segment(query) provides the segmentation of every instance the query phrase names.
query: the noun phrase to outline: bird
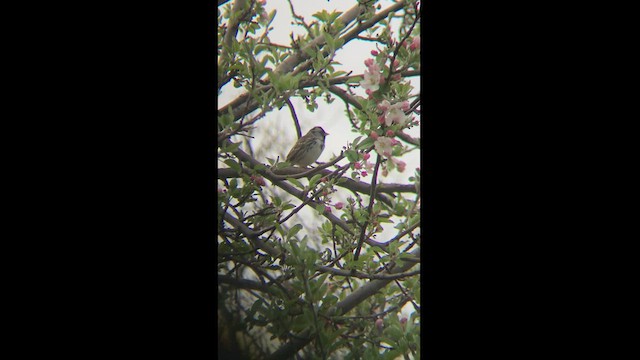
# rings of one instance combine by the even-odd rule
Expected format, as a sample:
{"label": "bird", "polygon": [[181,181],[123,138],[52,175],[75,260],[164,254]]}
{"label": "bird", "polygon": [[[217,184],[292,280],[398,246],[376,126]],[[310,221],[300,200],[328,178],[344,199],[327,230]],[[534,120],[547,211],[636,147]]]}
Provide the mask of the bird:
{"label": "bird", "polygon": [[322,127],[317,126],[310,129],[308,133],[298,139],[297,141],[286,157],[286,161],[301,167],[306,167],[316,161],[321,154],[325,146],[325,138],[327,134]]}

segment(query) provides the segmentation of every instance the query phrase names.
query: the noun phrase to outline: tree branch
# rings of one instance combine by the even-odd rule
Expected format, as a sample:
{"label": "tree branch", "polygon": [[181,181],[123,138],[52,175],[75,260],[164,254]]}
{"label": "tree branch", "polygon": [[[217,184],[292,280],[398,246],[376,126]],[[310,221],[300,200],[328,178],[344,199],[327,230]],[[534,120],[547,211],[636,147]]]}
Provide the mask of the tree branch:
{"label": "tree branch", "polygon": [[[305,47],[291,55],[276,67],[273,73],[280,74],[293,72],[293,69],[309,58],[304,49],[308,49],[322,48],[325,41],[325,37],[321,35],[305,45]],[[229,108],[233,109],[234,117],[234,121],[253,111],[258,108],[259,104],[247,93],[240,96],[218,111],[222,113],[228,113]],[[356,38],[359,33],[374,25],[390,13],[401,9],[406,5],[406,1],[399,1],[399,2],[380,12],[368,21],[362,23],[357,27],[342,37],[345,44]],[[361,5],[356,5],[341,15],[337,21],[341,21],[346,26],[357,18],[361,11]],[[267,89],[268,85],[256,88],[256,93],[257,97]],[[244,110],[236,112],[239,107],[246,102],[247,107]],[[311,65],[310,61],[307,66]]]}
{"label": "tree branch", "polygon": [[[340,316],[345,314],[360,303],[380,290],[393,280],[386,279],[384,280],[373,280],[359,288],[337,304],[332,310],[334,310],[332,315]],[[285,344],[267,357],[267,360],[288,359],[295,355],[301,349],[307,345],[312,340],[311,335],[311,330],[306,330],[292,338],[289,342]],[[406,262],[401,267],[396,267],[389,272],[392,274],[402,273],[409,270],[417,264]],[[420,249],[416,249],[411,254],[417,257],[420,257]]]}
{"label": "tree branch", "polygon": [[420,270],[409,272],[394,274],[390,275],[384,274],[368,274],[363,272],[343,270],[325,266],[317,266],[317,271],[324,273],[328,273],[339,276],[351,277],[355,277],[363,279],[376,280],[394,280],[412,276],[419,274]]}
{"label": "tree branch", "polygon": [[[412,184],[396,184],[394,183],[388,184],[379,184],[376,193],[376,198],[388,205],[392,205],[391,199],[380,193],[390,194],[399,193],[417,193],[416,187]],[[342,180],[334,185],[353,191],[368,195],[371,191],[370,184],[360,181],[356,181],[347,177],[341,177]],[[227,168],[219,168],[217,178],[220,179],[237,178],[242,176],[238,172],[233,169]],[[292,174],[291,178],[300,178],[301,176],[294,175],[306,170],[293,167],[289,168],[279,169],[278,174]],[[322,170],[319,173],[325,176],[330,176],[333,172],[330,170]],[[257,170],[255,171],[265,177],[265,171]],[[309,179],[314,175],[312,174],[308,174],[304,176]],[[282,180],[278,176],[276,180]]]}
{"label": "tree branch", "polygon": [[273,257],[276,258],[280,256],[281,252],[270,245],[261,240],[259,236],[259,233],[251,229],[239,220],[231,215],[225,212],[224,217],[225,221],[226,221],[245,235],[252,243],[256,247],[266,252]]}
{"label": "tree branch", "polygon": [[372,180],[370,190],[371,188],[370,198],[367,217],[363,226],[361,230],[360,237],[358,244],[356,248],[353,260],[358,260],[361,249],[362,244],[364,239],[366,235],[366,229],[369,223],[370,218],[373,211],[373,207],[375,199],[377,180],[378,171],[382,160],[382,157],[378,154],[376,158],[376,163],[375,168],[373,172]]}

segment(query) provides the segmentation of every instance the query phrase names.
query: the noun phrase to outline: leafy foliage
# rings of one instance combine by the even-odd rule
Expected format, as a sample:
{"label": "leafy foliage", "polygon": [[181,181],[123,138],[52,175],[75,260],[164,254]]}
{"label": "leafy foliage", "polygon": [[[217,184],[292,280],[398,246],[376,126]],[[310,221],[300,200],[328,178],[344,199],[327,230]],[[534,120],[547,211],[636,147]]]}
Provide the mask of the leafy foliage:
{"label": "leafy foliage", "polygon": [[[289,358],[296,354],[308,359],[394,359],[399,357],[420,358],[420,277],[420,173],[418,168],[403,184],[386,184],[379,180],[388,173],[405,171],[404,155],[420,147],[420,141],[407,135],[403,131],[419,125],[419,97],[407,77],[420,75],[419,40],[420,13],[417,1],[399,1],[385,9],[363,0],[346,12],[319,11],[309,23],[292,10],[295,25],[305,27],[306,35],[293,38],[287,47],[270,41],[269,34],[278,11],[266,12],[266,0],[237,0],[223,3],[218,9],[218,93],[228,91],[229,86],[243,90],[242,94],[221,109],[218,116],[218,179],[217,218],[219,346],[244,358]],[[271,111],[286,106],[295,114],[290,98],[304,98],[308,112],[317,109],[319,100],[331,104],[338,97],[346,106],[344,121],[349,121],[354,137],[329,163],[312,169],[299,169],[277,159],[267,159],[267,164],[259,162],[251,153],[252,132],[261,131],[260,120]],[[335,55],[357,41],[374,41],[377,48],[364,58],[365,73],[353,75],[336,69]],[[384,226],[394,226],[395,236],[383,239]],[[367,97],[355,94],[355,88],[365,89]],[[346,197],[346,202],[333,200],[339,196]]]}

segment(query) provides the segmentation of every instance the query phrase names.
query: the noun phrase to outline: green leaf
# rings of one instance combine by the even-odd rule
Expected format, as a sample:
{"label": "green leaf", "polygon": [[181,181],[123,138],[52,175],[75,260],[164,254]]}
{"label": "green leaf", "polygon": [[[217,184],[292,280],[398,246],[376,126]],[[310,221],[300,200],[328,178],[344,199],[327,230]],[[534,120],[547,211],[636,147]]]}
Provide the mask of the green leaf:
{"label": "green leaf", "polygon": [[296,224],[291,228],[290,228],[287,235],[287,239],[289,239],[299,232],[303,227],[301,224]]}
{"label": "green leaf", "polygon": [[328,33],[323,33],[324,37],[327,44],[332,51],[335,49],[335,42],[333,37]]}
{"label": "green leaf", "polygon": [[241,172],[241,167],[235,160],[231,159],[228,159],[223,162],[226,164],[232,169],[238,172],[238,173]]}
{"label": "green leaf", "polygon": [[225,149],[226,152],[234,152],[238,150],[241,144],[242,143],[234,143],[229,146],[228,145]]}
{"label": "green leaf", "polygon": [[296,186],[301,189],[304,189],[304,185],[301,182],[294,178],[287,178],[287,180]]}
{"label": "green leaf", "polygon": [[318,181],[322,178],[323,174],[316,174],[310,179],[309,183],[309,187],[312,188],[315,186]]}
{"label": "green leaf", "polygon": [[280,197],[276,197],[272,196],[271,199],[273,204],[277,207],[279,207],[282,203],[282,199]]}
{"label": "green leaf", "polygon": [[367,149],[370,147],[374,145],[375,140],[370,137],[368,137],[368,138],[361,142],[357,147],[357,149]]}
{"label": "green leaf", "polygon": [[350,162],[352,163],[357,161],[358,159],[358,155],[356,151],[350,149],[345,152],[345,155],[349,161]]}
{"label": "green leaf", "polygon": [[408,223],[408,227],[410,227],[419,222],[420,220],[420,214],[419,212],[412,216]]}
{"label": "green leaf", "polygon": [[391,338],[397,341],[401,338],[402,338],[403,334],[402,330],[395,324],[391,325],[385,329],[385,333],[389,335]]}

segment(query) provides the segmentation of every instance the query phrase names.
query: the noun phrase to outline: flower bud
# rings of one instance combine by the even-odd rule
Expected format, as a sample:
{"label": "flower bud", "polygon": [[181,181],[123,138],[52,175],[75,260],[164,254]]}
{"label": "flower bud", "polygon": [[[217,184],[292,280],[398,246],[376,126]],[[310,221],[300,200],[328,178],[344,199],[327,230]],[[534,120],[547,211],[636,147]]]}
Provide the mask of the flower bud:
{"label": "flower bud", "polygon": [[391,105],[388,100],[384,100],[377,104],[377,109],[382,112],[386,112],[390,107]]}
{"label": "flower bud", "polygon": [[344,204],[341,202],[337,202],[334,206],[337,210],[341,210],[343,208]]}
{"label": "flower bud", "polygon": [[375,325],[379,333],[382,333],[384,325],[384,324],[383,320],[379,318],[375,321]]}
{"label": "flower bud", "polygon": [[379,54],[377,50],[372,50],[371,53],[371,55],[376,56]]}
{"label": "flower bud", "polygon": [[412,43],[410,44],[409,49],[413,51],[420,48],[420,38],[418,35],[417,37],[413,39]]}

